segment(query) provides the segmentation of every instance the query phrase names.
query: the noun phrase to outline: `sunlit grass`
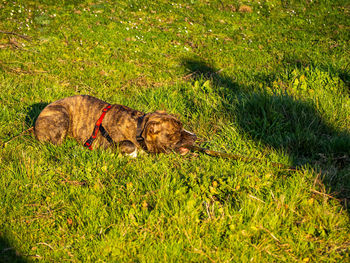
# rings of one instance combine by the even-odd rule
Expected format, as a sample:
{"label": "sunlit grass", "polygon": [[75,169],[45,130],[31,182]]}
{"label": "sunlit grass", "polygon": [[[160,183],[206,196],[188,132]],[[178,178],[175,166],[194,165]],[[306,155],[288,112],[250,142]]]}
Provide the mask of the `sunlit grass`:
{"label": "sunlit grass", "polygon": [[[216,1],[65,1],[59,4],[48,1],[0,1],[0,117],[1,141],[5,141],[33,125],[35,119],[46,104],[61,98],[77,94],[89,94],[112,103],[118,103],[147,112],[165,110],[180,117],[186,128],[196,133],[202,145],[211,149],[260,158],[263,162],[243,162],[214,158],[203,155],[144,155],[131,159],[110,151],[88,151],[72,139],[59,146],[40,143],[30,136],[22,136],[0,149],[0,239],[0,261],[11,262],[41,261],[106,262],[132,261],[153,262],[183,261],[248,262],[294,261],[309,262],[346,262],[349,258],[349,223],[348,200],[350,191],[349,164],[350,135],[349,64],[349,4],[345,1]],[[271,161],[299,167],[297,171],[288,171],[273,167]]]}

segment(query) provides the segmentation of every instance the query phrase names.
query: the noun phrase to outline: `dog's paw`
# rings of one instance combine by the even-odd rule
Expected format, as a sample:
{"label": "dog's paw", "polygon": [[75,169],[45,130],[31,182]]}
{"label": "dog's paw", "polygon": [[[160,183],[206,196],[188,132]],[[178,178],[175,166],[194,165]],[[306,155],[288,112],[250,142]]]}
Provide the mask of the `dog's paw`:
{"label": "dog's paw", "polygon": [[128,140],[126,140],[119,143],[119,148],[122,154],[129,156],[133,158],[136,158],[137,156],[137,146],[136,148],[135,144]]}
{"label": "dog's paw", "polygon": [[135,151],[134,151],[131,153],[126,154],[132,158],[136,158],[137,156],[137,149],[136,147]]}

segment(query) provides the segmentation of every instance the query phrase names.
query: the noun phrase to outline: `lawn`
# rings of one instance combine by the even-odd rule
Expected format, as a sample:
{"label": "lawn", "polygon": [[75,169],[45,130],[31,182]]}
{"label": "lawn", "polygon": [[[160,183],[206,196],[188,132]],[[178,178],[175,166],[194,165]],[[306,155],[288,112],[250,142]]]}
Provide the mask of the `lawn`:
{"label": "lawn", "polygon": [[[290,0],[211,1],[205,0],[177,1],[124,1],[72,0],[14,1],[0,0],[0,202],[0,262],[287,262],[346,262],[350,260],[350,25],[350,3],[345,0],[294,1]],[[164,110],[179,117],[186,129],[195,132],[199,138],[198,145],[215,150],[261,159],[261,162],[247,162],[211,157],[198,152],[182,156],[175,153],[154,155],[144,154],[132,159],[109,150],[88,150],[70,138],[59,146],[41,143],[29,134],[5,143],[11,138],[32,126],[41,110],[50,102],[76,94],[88,94],[112,103],[122,104],[146,112]],[[273,161],[297,167],[296,171],[274,166]]]}

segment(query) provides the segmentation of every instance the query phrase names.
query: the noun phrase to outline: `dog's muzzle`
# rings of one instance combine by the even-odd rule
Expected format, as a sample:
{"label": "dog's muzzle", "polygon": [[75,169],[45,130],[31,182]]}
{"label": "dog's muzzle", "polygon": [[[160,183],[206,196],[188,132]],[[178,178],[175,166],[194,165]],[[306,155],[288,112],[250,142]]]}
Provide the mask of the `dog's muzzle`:
{"label": "dog's muzzle", "polygon": [[179,152],[181,155],[185,155],[186,154],[189,152],[189,148],[194,145],[195,141],[197,140],[197,136],[193,133],[186,130],[182,130],[181,134],[181,138],[179,142],[177,143],[175,147],[175,151]]}

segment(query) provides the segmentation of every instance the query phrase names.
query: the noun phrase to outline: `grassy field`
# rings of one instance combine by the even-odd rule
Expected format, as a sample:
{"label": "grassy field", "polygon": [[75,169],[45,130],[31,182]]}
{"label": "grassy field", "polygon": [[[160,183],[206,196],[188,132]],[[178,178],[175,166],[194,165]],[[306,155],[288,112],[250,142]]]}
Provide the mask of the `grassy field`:
{"label": "grassy field", "polygon": [[[59,1],[28,1],[0,0],[0,140],[4,142],[32,126],[40,111],[49,103],[61,98],[77,94],[86,94],[148,112],[160,109],[179,116],[187,129],[196,133],[200,139],[198,144],[213,149],[262,159],[263,163],[253,162],[247,163],[195,154],[180,156],[176,154],[144,155],[132,159],[111,151],[87,150],[73,140],[68,140],[61,146],[40,143],[27,134],[1,146],[0,153],[0,262],[323,262],[348,262],[350,258],[350,224],[349,220],[350,170],[350,6],[347,0],[281,1],[274,0],[210,1],[202,0],[180,1]],[[299,167],[297,171],[290,171],[272,166],[272,161]]]}

